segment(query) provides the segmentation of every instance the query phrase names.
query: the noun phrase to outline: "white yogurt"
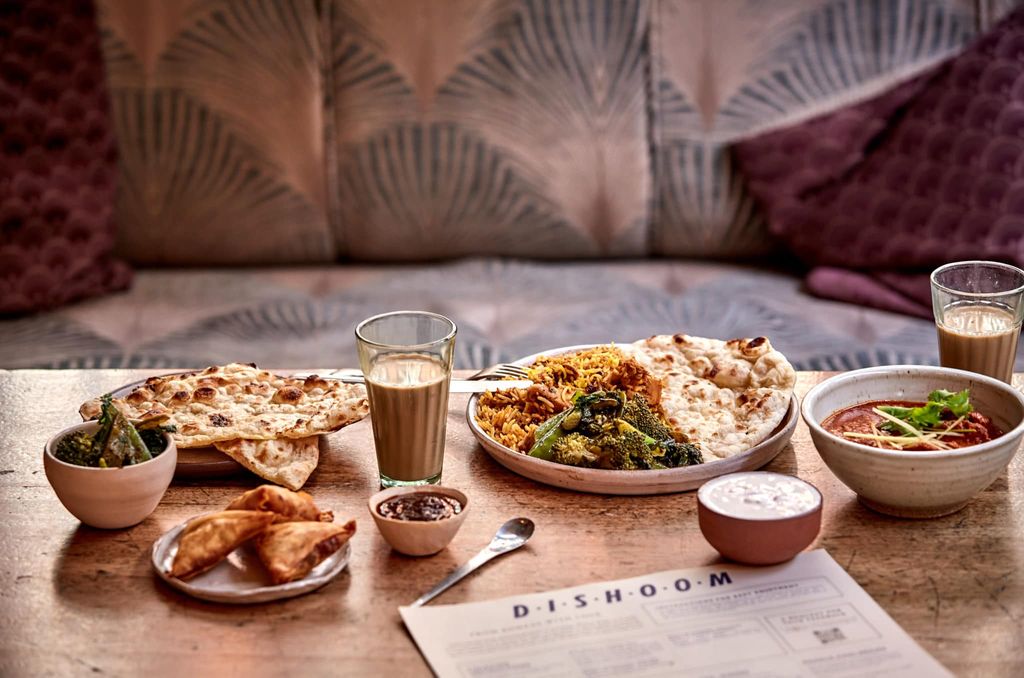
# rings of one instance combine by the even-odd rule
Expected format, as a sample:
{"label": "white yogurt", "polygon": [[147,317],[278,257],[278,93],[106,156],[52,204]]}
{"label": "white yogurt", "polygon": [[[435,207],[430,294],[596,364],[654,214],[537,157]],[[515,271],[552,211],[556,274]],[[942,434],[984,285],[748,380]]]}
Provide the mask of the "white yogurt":
{"label": "white yogurt", "polygon": [[718,513],[738,518],[756,520],[768,520],[791,517],[804,514],[818,507],[821,502],[820,493],[811,485],[795,477],[769,472],[745,472],[726,475],[710,480],[699,489],[698,498],[708,508]]}

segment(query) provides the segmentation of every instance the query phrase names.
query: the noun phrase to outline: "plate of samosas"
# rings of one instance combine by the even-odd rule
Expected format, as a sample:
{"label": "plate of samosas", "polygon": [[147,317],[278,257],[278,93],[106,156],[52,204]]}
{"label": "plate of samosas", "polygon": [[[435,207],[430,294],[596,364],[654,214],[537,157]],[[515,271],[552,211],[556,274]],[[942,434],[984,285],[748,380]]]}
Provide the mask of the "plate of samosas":
{"label": "plate of samosas", "polygon": [[221,511],[198,516],[168,531],[155,542],[152,551],[152,564],[158,575],[171,586],[200,599],[226,603],[257,603],[296,596],[315,590],[335,578],[347,565],[350,552],[349,541],[356,530],[355,520],[335,524],[331,511],[320,511],[309,494],[271,485],[262,485],[239,496]]}

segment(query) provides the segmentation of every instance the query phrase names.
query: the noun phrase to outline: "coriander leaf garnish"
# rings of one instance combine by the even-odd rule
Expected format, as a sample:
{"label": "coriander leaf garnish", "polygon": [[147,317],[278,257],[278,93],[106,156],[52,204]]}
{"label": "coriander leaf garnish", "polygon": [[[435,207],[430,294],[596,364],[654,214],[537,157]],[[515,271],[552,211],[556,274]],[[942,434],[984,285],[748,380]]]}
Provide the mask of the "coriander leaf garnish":
{"label": "coriander leaf garnish", "polygon": [[955,417],[964,416],[974,410],[969,401],[969,390],[966,389],[956,393],[944,390],[936,390],[929,394],[928,401],[940,403],[949,409]]}
{"label": "coriander leaf garnish", "polygon": [[[956,393],[942,389],[931,392],[925,405],[918,407],[882,406],[877,409],[894,418],[923,430],[938,427],[942,424],[942,417],[946,409],[956,418],[964,417],[974,409],[969,400],[969,390],[964,390]],[[890,431],[906,430],[905,426],[890,420],[880,425],[880,428]]]}

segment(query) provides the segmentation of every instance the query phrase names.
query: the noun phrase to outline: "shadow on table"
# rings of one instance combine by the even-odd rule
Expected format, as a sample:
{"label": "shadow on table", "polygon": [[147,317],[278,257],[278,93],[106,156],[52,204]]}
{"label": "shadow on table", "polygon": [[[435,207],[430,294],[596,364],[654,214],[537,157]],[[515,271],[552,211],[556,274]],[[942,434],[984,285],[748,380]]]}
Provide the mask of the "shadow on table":
{"label": "shadow on table", "polygon": [[933,529],[956,529],[971,526],[989,525],[995,517],[1012,515],[1012,510],[1007,473],[1003,472],[989,487],[975,495],[965,507],[951,514],[934,518],[905,518],[884,514],[867,507],[849,490],[845,491],[842,499],[833,499],[834,510],[830,512],[830,532],[843,536],[847,530],[870,529],[875,533],[890,529],[894,534],[905,533],[912,535],[925,527]]}

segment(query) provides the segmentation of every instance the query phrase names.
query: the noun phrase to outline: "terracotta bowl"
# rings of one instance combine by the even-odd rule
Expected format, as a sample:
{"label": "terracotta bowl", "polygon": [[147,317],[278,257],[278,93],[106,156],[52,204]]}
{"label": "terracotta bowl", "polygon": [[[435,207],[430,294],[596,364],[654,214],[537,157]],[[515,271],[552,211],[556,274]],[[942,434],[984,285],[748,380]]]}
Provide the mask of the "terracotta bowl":
{"label": "terracotta bowl", "polygon": [[[712,480],[702,486],[698,492],[698,517],[700,529],[709,543],[725,557],[737,562],[755,565],[772,565],[790,560],[813,542],[820,530],[822,513],[822,495],[813,485],[792,476],[766,472],[747,472],[726,475]],[[779,480],[797,486],[810,501],[809,505],[790,515],[783,516],[763,515],[754,516],[728,509],[710,498],[715,491],[735,481],[749,479]]]}
{"label": "terracotta bowl", "polygon": [[107,529],[125,528],[139,523],[154,511],[173,478],[177,459],[177,448],[170,435],[166,435],[167,448],[154,459],[140,464],[118,468],[99,468],[79,466],[61,461],[53,456],[53,448],[63,437],[82,430],[94,434],[99,426],[98,422],[90,421],[67,428],[50,439],[44,448],[43,459],[46,476],[58,498],[68,511],[86,525]]}
{"label": "terracotta bowl", "polygon": [[[857,494],[862,503],[879,512],[907,518],[929,518],[950,514],[963,508],[971,498],[991,484],[1005,469],[1017,451],[1024,434],[1024,396],[1015,388],[986,376],[949,368],[921,366],[887,366],[852,371],[829,379],[814,387],[803,400],[802,413],[818,453],[836,476]],[[990,417],[1005,435],[985,443],[951,451],[905,451],[885,450],[854,442],[825,432],[820,423],[835,411],[869,400],[902,400],[923,401],[933,389],[957,390],[970,389],[971,402],[977,410]]]}
{"label": "terracotta bowl", "polygon": [[[373,494],[368,501],[368,509],[383,537],[398,552],[412,556],[423,556],[436,554],[447,546],[461,527],[469,508],[468,499],[465,494],[452,488],[434,485],[395,487]],[[438,494],[452,497],[461,503],[462,510],[450,518],[434,521],[422,521],[398,520],[382,516],[377,509],[380,504],[394,497],[409,494]]]}

